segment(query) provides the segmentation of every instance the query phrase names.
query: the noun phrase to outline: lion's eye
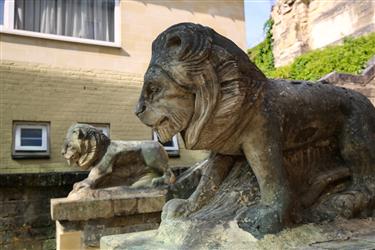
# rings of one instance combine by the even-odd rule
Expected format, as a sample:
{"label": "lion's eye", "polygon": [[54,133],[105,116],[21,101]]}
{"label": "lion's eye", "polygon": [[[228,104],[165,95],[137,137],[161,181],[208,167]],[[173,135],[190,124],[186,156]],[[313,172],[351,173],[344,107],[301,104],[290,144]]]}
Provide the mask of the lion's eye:
{"label": "lion's eye", "polygon": [[148,87],[148,92],[149,98],[152,100],[153,99],[155,94],[156,94],[161,91],[160,87],[154,84],[150,84],[149,89]]}
{"label": "lion's eye", "polygon": [[161,89],[157,86],[153,85],[150,86],[150,91],[153,93],[158,93],[160,90]]}

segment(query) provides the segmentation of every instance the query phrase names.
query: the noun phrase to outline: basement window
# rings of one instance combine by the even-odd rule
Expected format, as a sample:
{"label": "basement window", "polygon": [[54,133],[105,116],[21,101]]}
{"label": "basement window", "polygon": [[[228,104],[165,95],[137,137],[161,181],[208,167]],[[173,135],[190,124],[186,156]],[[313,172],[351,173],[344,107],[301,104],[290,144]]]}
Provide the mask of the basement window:
{"label": "basement window", "polygon": [[12,157],[16,159],[19,158],[49,158],[50,154],[49,131],[49,123],[45,122],[13,122],[13,144]]}
{"label": "basement window", "polygon": [[170,157],[179,157],[179,147],[177,135],[173,136],[171,140],[167,142],[163,143],[160,141],[158,137],[156,132],[153,131],[152,138],[154,141],[158,141],[164,148],[167,152]]}

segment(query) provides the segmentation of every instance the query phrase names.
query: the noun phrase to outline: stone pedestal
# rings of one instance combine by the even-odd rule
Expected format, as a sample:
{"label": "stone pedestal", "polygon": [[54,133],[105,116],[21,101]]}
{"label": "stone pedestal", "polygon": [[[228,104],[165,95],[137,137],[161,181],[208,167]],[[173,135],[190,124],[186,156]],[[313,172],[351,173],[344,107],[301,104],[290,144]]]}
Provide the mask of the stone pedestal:
{"label": "stone pedestal", "polygon": [[56,221],[56,246],[57,250],[86,249],[99,247],[99,241],[102,236],[155,229],[159,226],[160,220],[160,213],[166,199],[164,190],[152,189],[131,189],[124,187],[102,189],[86,191],[85,198],[79,198],[71,197],[67,198],[51,199],[51,218]]}

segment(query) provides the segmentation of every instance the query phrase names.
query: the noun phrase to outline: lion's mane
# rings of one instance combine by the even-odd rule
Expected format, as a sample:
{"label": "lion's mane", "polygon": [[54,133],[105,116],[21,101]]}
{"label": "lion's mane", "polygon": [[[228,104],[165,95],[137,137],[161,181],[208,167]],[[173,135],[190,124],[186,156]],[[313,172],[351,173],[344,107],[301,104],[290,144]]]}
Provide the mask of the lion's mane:
{"label": "lion's mane", "polygon": [[240,118],[254,102],[262,84],[266,79],[262,72],[251,62],[243,51],[230,40],[220,35],[210,28],[191,23],[181,23],[171,27],[159,35],[153,43],[150,67],[155,66],[160,67],[179,85],[195,94],[195,110],[187,129],[182,132],[187,149],[210,149],[221,148],[226,141],[233,137],[234,133],[239,133],[244,124],[237,123],[244,120]]}
{"label": "lion's mane", "polygon": [[102,132],[94,127],[90,125],[84,124],[76,124],[71,126],[68,131],[66,137],[65,144],[70,142],[76,138],[73,135],[73,133],[78,133],[78,137],[81,141],[81,143],[73,142],[73,144],[79,146],[80,157],[78,161],[78,166],[83,169],[88,169],[101,159],[104,154],[107,147],[110,143],[110,139]]}

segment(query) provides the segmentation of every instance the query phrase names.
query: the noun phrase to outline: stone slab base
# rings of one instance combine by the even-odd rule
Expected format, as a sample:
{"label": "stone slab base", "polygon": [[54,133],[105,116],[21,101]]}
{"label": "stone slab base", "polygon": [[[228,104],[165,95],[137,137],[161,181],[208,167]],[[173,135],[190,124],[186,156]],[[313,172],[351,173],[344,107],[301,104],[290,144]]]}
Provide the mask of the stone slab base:
{"label": "stone slab base", "polygon": [[166,199],[166,190],[158,189],[132,189],[120,186],[120,187],[92,190],[86,190],[84,194],[74,197],[51,199],[51,218],[56,221],[56,250],[87,249],[98,247],[100,238],[104,235],[109,235],[156,229],[160,223],[160,214]]}
{"label": "stone slab base", "polygon": [[[242,230],[234,223],[228,223],[224,225],[218,225],[212,228],[203,230],[199,232],[196,227],[194,228],[190,222],[175,221],[174,223],[168,222],[168,226],[162,224],[159,230],[155,230],[125,234],[106,236],[101,238],[100,245],[101,249],[110,250],[126,249],[131,250],[151,249],[155,250],[160,249],[264,249],[304,249],[308,250],[325,249],[375,249],[375,221],[373,217],[368,219],[344,220],[339,220],[330,223],[302,225],[291,229],[286,229],[275,235],[266,235],[262,240],[257,240],[250,234]],[[187,243],[193,239],[194,244]]]}
{"label": "stone slab base", "polygon": [[118,216],[160,212],[165,202],[166,190],[148,189],[130,189],[127,187],[120,187],[100,189],[96,190],[90,190],[81,197],[76,198],[74,197],[51,199],[51,217],[53,220],[68,221],[78,221],[102,218],[112,218]]}

